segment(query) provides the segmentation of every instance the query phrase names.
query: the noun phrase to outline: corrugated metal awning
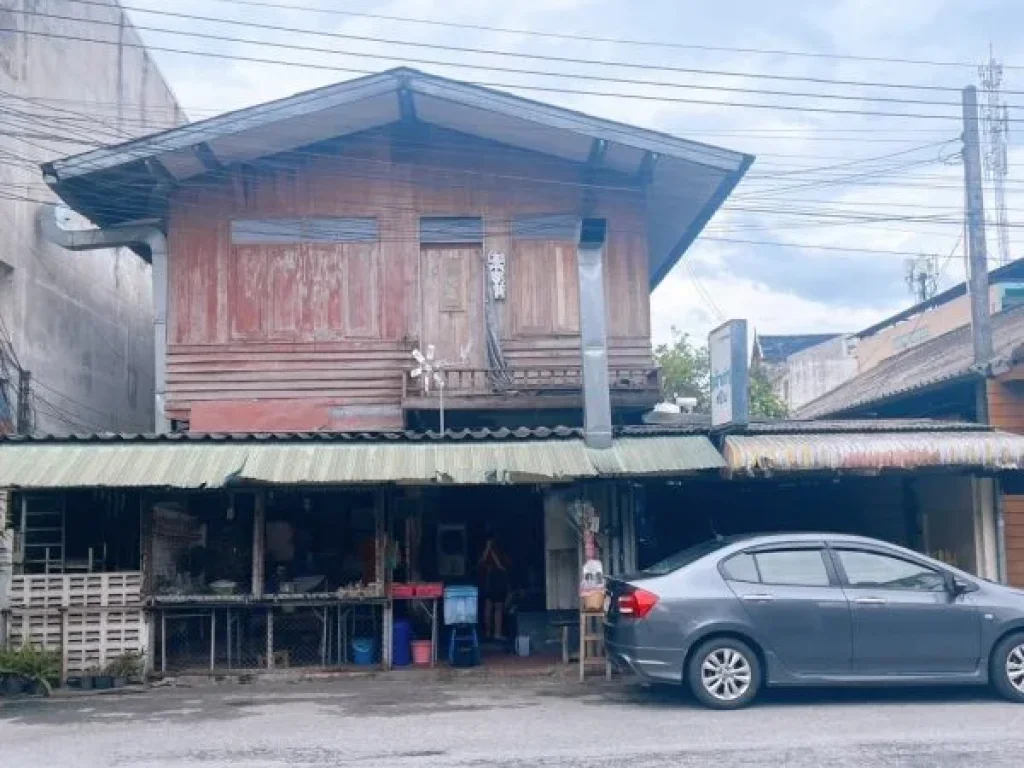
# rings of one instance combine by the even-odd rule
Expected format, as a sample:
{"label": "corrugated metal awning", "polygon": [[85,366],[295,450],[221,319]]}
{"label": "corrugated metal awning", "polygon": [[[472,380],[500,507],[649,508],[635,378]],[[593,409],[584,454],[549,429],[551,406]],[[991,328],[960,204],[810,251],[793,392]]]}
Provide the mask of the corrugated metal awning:
{"label": "corrugated metal awning", "polygon": [[725,438],[723,451],[729,472],[762,475],[776,473],[844,470],[862,472],[948,467],[994,471],[1024,469],[1024,436],[998,432],[983,431],[973,432],[957,432],[810,434],[732,435]]}
{"label": "corrugated metal awning", "polygon": [[393,441],[367,442],[302,441],[292,442],[240,441],[225,443],[190,441],[163,441],[116,443],[52,443],[14,442],[0,445],[0,488],[146,487],[217,488],[230,484],[335,485],[379,483],[467,485],[564,482],[584,478],[675,474],[724,468],[725,461],[704,435],[674,435],[670,436],[618,438],[607,452],[588,449],[581,439],[450,442],[446,441],[420,442]]}

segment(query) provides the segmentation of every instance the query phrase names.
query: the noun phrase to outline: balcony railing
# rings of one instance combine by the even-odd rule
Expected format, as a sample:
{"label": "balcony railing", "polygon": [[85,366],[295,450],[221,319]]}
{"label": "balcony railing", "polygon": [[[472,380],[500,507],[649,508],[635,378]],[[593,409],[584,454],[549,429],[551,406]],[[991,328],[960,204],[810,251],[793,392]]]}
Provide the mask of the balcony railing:
{"label": "balcony railing", "polygon": [[[497,407],[524,407],[542,405],[549,401],[554,404],[580,399],[582,395],[582,369],[578,366],[557,368],[517,368],[508,370],[503,377],[485,369],[462,367],[448,367],[441,371],[446,407],[457,408],[486,407],[484,400]],[[613,399],[641,402],[656,402],[660,389],[660,371],[656,367],[643,368],[617,368],[609,370],[609,386]],[[402,399],[407,408],[436,407],[438,385],[431,381],[430,394],[425,394],[419,379],[411,379],[407,374],[403,376]]]}

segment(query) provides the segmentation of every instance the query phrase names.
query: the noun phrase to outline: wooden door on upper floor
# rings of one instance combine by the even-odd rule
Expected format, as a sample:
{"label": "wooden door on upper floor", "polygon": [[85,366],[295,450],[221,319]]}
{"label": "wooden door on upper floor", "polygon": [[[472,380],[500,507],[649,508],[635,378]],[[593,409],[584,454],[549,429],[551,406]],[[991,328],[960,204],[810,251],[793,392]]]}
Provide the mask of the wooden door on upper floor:
{"label": "wooden door on upper floor", "polygon": [[441,360],[449,367],[484,368],[486,359],[485,338],[483,267],[483,249],[480,243],[426,243],[421,246],[422,317],[420,343],[424,348],[432,343],[435,348],[435,360]]}

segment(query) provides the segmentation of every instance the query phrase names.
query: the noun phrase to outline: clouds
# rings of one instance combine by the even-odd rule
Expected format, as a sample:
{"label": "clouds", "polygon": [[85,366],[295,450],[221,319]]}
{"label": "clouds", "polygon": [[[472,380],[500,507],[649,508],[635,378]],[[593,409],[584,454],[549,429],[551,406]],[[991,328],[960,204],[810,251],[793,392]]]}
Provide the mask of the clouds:
{"label": "clouds", "polygon": [[[817,332],[861,329],[908,303],[902,254],[855,253],[815,250],[814,245],[943,255],[945,286],[962,277],[962,264],[954,248],[961,231],[962,171],[955,161],[959,131],[959,88],[977,78],[973,67],[930,66],[838,58],[842,55],[974,62],[986,58],[989,40],[1009,56],[1019,46],[1024,10],[1015,0],[785,0],[725,0],[700,4],[653,0],[643,4],[603,0],[519,0],[513,3],[481,3],[477,0],[404,0],[343,6],[380,14],[608,38],[660,40],[698,46],[694,48],[639,46],[462,29],[279,8],[262,8],[217,1],[181,0],[174,11],[336,33],[547,56],[625,62],[639,66],[600,66],[262,30],[128,12],[136,23],[330,49],[317,53],[141,32],[148,43],[375,72],[417,58],[450,64],[410,64],[437,74],[486,83],[538,85],[569,90],[638,94],[664,101],[524,90],[523,95],[758,155],[757,162],[728,203],[652,297],[655,340],[664,340],[672,324],[702,337],[720,316],[747,317],[761,332]],[[260,102],[357,75],[353,73],[208,59],[157,52],[153,54],[193,118]],[[489,71],[477,67],[505,67],[663,83],[643,85]],[[928,85],[941,88],[927,91],[829,84],[828,79]],[[823,58],[714,49],[710,47],[820,52]],[[927,114],[928,119],[833,113],[828,110]],[[1007,206],[1024,210],[1017,188],[1011,184]],[[784,246],[725,243],[711,238],[743,239]],[[1017,70],[1008,70],[1007,87],[1022,89]],[[133,4],[164,10],[161,0],[133,0]],[[317,0],[277,0],[281,5],[308,6]],[[1011,150],[1011,167],[1024,161],[1020,150]],[[810,80],[776,80],[757,77],[764,74]],[[901,99],[931,100],[936,104],[903,103]],[[706,72],[652,69],[668,66]]]}

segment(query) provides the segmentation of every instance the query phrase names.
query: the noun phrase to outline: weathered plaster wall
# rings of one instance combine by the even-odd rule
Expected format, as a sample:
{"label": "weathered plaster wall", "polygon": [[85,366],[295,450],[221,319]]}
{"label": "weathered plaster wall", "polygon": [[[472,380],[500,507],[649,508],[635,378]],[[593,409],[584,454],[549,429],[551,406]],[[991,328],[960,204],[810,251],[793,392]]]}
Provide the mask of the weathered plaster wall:
{"label": "weathered plaster wall", "polygon": [[[19,30],[0,33],[0,247],[0,334],[6,328],[21,365],[32,373],[34,426],[41,431],[153,430],[152,297],[149,266],[128,249],[71,253],[42,240],[35,217],[41,206],[57,200],[44,185],[38,163],[184,123],[185,117],[152,60],[140,47],[141,41],[114,0],[106,7],[55,0],[0,0],[0,27]],[[114,23],[93,25],[23,14],[21,10],[86,18]],[[48,37],[42,34],[75,36],[117,43],[105,44]]]}

